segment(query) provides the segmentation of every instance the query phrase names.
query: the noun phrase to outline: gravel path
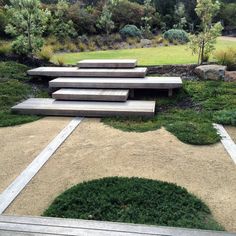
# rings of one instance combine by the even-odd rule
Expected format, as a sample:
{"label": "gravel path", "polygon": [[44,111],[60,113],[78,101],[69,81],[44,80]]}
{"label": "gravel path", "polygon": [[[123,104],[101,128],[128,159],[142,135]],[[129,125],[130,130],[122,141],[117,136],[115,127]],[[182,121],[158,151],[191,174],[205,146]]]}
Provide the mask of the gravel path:
{"label": "gravel path", "polygon": [[97,119],[86,119],[80,125],[72,134],[31,182],[7,210],[5,214],[40,215],[48,207],[55,197],[67,189],[76,184],[88,180],[95,179],[107,176],[135,176],[161,180],[176,183],[184,187],[202,199],[211,209],[215,218],[228,230],[232,231],[236,231],[236,175],[235,173],[236,167],[220,143],[210,146],[194,146],[185,144],[179,141],[171,134],[164,129],[143,133],[125,132],[105,126]]}
{"label": "gravel path", "polygon": [[235,41],[236,43],[236,37],[223,36],[219,37],[224,40],[231,41]]}
{"label": "gravel path", "polygon": [[64,128],[71,118],[61,118],[53,117],[49,118],[47,117],[34,122],[22,125],[11,127],[0,128],[0,145],[1,149],[0,156],[0,193],[27,167],[31,162],[54,137]]}

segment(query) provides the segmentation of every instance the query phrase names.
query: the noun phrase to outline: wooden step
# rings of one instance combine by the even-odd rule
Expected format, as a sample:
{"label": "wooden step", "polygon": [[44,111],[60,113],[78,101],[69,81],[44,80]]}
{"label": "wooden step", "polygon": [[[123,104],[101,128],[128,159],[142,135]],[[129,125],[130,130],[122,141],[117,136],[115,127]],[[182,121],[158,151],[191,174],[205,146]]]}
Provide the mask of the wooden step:
{"label": "wooden step", "polygon": [[115,222],[73,219],[45,217],[21,216],[14,216],[0,215],[0,236],[39,236],[48,235],[75,236],[136,236],[204,236],[235,236],[235,233],[231,233],[224,231],[217,231],[203,230],[182,228],[172,227],[158,226],[141,224],[135,224]]}
{"label": "wooden step", "polygon": [[94,77],[111,78],[109,77],[115,78],[113,77],[120,78],[134,78],[136,77],[141,78],[145,77],[148,68],[140,67],[129,69],[82,69],[75,67],[41,67],[30,70],[27,71],[28,75],[35,76],[39,76],[60,77]]}
{"label": "wooden step", "polygon": [[107,79],[99,78],[65,78],[61,77],[50,81],[49,84],[50,87],[59,88],[94,88],[127,89],[171,89],[178,88],[182,87],[182,81],[180,77],[156,77],[134,78],[121,78],[123,79],[117,78],[105,78]]}
{"label": "wooden step", "polygon": [[12,106],[12,111],[16,112],[20,114],[28,114],[39,115],[74,116],[95,117],[118,116],[139,116],[150,117],[154,116],[155,108],[155,101],[136,101],[132,100],[124,102],[112,102],[72,101],[62,101],[53,99],[37,98],[31,98],[13,107]]}
{"label": "wooden step", "polygon": [[137,63],[137,60],[133,59],[94,59],[92,60],[83,60],[78,62],[78,64],[77,64],[79,68],[132,68],[136,67]]}
{"label": "wooden step", "polygon": [[94,101],[118,101],[123,102],[127,100],[129,94],[129,90],[121,90],[103,89],[60,89],[52,94],[52,98],[59,100],[75,100]]}

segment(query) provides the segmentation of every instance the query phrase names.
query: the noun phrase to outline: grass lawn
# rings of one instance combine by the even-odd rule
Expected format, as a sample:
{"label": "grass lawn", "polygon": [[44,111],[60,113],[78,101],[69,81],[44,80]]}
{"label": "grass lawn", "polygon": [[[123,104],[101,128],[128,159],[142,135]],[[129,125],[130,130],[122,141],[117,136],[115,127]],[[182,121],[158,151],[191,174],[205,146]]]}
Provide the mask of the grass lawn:
{"label": "grass lawn", "polygon": [[[127,49],[117,50],[97,51],[89,52],[71,53],[55,54],[52,59],[53,62],[56,62],[57,55],[64,60],[66,64],[76,64],[78,60],[87,59],[125,59],[134,58],[138,60],[139,65],[151,65],[174,64],[186,64],[197,63],[197,56],[193,56],[190,50],[187,50],[187,45],[179,45],[175,46],[162,47],[150,48],[145,48]],[[216,46],[217,50],[225,49],[230,47],[232,48],[236,48],[236,42],[226,40],[218,39]],[[210,59],[213,60],[213,58]]]}
{"label": "grass lawn", "polygon": [[169,98],[165,96],[156,95],[150,99],[156,99],[156,110],[157,112],[154,118],[149,119],[139,118],[105,118],[101,121],[108,125],[125,131],[143,132],[158,129],[163,126],[180,140],[185,143],[197,145],[204,145],[213,144],[219,141],[221,139],[212,125],[212,122],[216,122],[229,125],[236,125],[236,83],[231,83],[220,81],[184,81],[183,88],[177,92],[173,97]]}
{"label": "grass lawn", "polygon": [[187,190],[174,184],[153,180],[136,178],[110,177],[82,183],[75,186],[66,191],[56,198],[49,208],[44,212],[43,216],[70,218],[74,218],[92,220],[110,221],[154,225],[182,227],[217,230],[223,230],[223,228],[214,220],[208,207],[199,199],[193,195],[187,192]]}
{"label": "grass lawn", "polygon": [[21,101],[30,97],[43,97],[48,96],[46,92],[33,85],[29,83],[29,79],[26,75],[26,71],[29,69],[27,66],[13,62],[0,62],[0,127],[17,125],[29,122],[34,121],[40,118],[39,116],[22,115],[12,114],[10,108],[17,103]]}

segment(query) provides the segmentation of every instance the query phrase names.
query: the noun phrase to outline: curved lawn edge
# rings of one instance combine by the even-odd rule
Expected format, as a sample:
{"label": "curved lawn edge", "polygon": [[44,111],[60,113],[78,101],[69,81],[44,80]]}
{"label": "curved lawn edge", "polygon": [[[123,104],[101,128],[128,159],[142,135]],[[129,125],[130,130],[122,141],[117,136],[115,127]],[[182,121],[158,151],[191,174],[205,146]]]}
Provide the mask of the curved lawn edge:
{"label": "curved lawn edge", "polygon": [[[75,65],[79,60],[88,59],[127,59],[134,58],[138,60],[138,65],[141,66],[161,65],[180,64],[189,64],[193,63],[193,64],[197,63],[197,56],[191,54],[191,50],[187,50],[187,45],[173,45],[167,47],[163,46],[148,48],[121,49],[117,50],[95,51],[82,52],[74,53],[58,53],[53,56],[51,60],[53,63],[57,63],[57,57],[63,60],[65,64]],[[216,50],[220,50],[229,48],[236,48],[236,42],[219,38],[216,45]],[[210,59],[213,61],[213,58]]]}
{"label": "curved lawn edge", "polygon": [[197,121],[183,121],[176,119],[176,121],[168,120],[169,115],[166,116],[164,115],[157,116],[157,117],[153,119],[137,119],[135,120],[131,118],[126,118],[128,119],[122,118],[103,118],[102,121],[105,125],[121,130],[125,132],[143,132],[154,131],[159,129],[163,127],[168,131],[178,138],[182,142],[187,144],[196,145],[209,145],[214,144],[220,141],[220,136],[217,131],[213,126],[213,124],[208,121],[197,122]]}
{"label": "curved lawn edge", "polygon": [[81,183],[74,186],[58,196],[43,214],[43,216],[70,218],[119,222],[166,226],[192,228],[214,230],[224,230],[222,226],[215,221],[208,206],[194,195],[190,193],[184,188],[172,183],[135,177],[130,178],[124,177],[108,177]]}

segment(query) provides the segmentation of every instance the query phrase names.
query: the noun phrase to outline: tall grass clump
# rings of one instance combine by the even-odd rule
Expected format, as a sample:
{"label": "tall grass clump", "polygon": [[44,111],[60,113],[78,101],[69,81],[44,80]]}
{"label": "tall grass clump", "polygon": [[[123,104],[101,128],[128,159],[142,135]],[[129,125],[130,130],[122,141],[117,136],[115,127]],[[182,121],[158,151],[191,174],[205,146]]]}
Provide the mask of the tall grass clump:
{"label": "tall grass clump", "polygon": [[52,57],[54,52],[52,46],[48,45],[49,46],[44,46],[38,54],[38,57],[44,60],[49,61],[50,61]]}
{"label": "tall grass clump", "polygon": [[10,54],[12,50],[11,43],[5,42],[0,42],[0,55],[9,55]]}
{"label": "tall grass clump", "polygon": [[234,64],[236,64],[236,49],[232,48],[228,48],[227,50],[220,50],[215,52],[214,55],[215,60],[216,58],[217,63],[222,65],[231,66]]}

